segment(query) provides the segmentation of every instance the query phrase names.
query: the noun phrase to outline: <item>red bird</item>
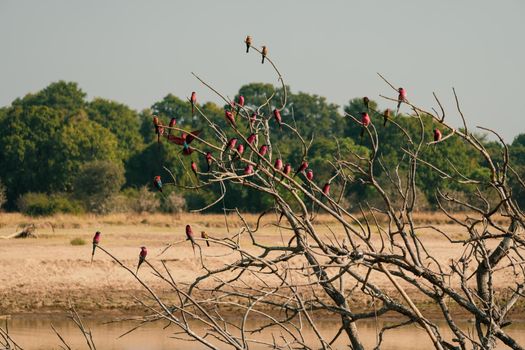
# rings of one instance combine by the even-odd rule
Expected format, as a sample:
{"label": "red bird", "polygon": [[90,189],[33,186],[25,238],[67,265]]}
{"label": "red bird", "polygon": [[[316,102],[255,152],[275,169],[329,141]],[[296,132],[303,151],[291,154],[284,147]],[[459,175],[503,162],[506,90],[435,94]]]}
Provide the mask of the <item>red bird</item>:
{"label": "red bird", "polygon": [[239,144],[236,149],[237,153],[232,160],[233,161],[239,160],[242,156],[244,152],[245,149],[243,144]]}
{"label": "red bird", "polygon": [[153,122],[155,130],[155,134],[157,135],[157,142],[160,143],[160,138],[164,131],[164,129],[161,124],[158,117],[157,116],[153,116]]}
{"label": "red bird", "polygon": [[248,164],[245,168],[244,171],[244,175],[251,175],[253,172],[253,166],[252,164]]}
{"label": "red bird", "polygon": [[91,262],[92,264],[93,261],[95,250],[98,245],[100,241],[100,237],[101,233],[100,231],[97,231],[94,236],[93,239],[92,243],[93,245],[92,255]]}
{"label": "red bird", "polygon": [[209,152],[207,152],[206,155],[206,160],[208,167],[207,172],[210,172],[211,166],[213,162],[213,158],[211,153]]}
{"label": "red bird", "polygon": [[247,139],[247,141],[249,144],[253,144],[257,139],[257,135],[252,133],[252,135],[251,133]]}
{"label": "red bird", "polygon": [[209,237],[207,233],[205,231],[201,231],[201,238],[206,240],[206,243],[209,248],[210,246],[210,242],[208,241]]}
{"label": "red bird", "polygon": [[185,144],[183,147],[182,154],[187,156],[192,154],[194,150],[194,149],[189,146],[190,145]]}
{"label": "red bird", "polygon": [[314,177],[313,170],[309,169],[306,172],[306,178],[310,181],[312,181]]}
{"label": "red bird", "polygon": [[198,172],[197,174],[198,170],[197,165],[193,160],[191,163],[191,168],[196,177],[198,178]]}
{"label": "red bird", "polygon": [[277,158],[275,162],[274,167],[277,171],[280,171],[282,169],[283,165],[283,163],[281,159],[279,158]]}
{"label": "red bird", "polygon": [[143,262],[144,262],[147,255],[147,248],[144,246],[142,246],[139,255],[139,260],[136,272],[137,275],[139,268]]}
{"label": "red bird", "polygon": [[196,93],[194,92],[192,92],[190,100],[192,111],[192,117],[194,114],[194,108],[196,101]]}
{"label": "red bird", "polygon": [[245,99],[244,96],[240,95],[239,95],[237,103],[240,107],[243,107],[245,103]]}
{"label": "red bird", "polygon": [[259,153],[261,157],[263,157],[267,154],[268,150],[268,146],[266,145],[262,145],[259,150]]}
{"label": "red bird", "polygon": [[231,112],[227,110],[225,110],[225,116],[228,121],[234,126],[236,126],[235,118]]}
{"label": "red bird", "polygon": [[236,139],[238,138],[233,138],[229,140],[227,144],[226,149],[231,149],[235,148],[236,145],[238,140]]}
{"label": "red bird", "polygon": [[289,175],[291,172],[292,167],[291,166],[288,162],[284,167],[283,172],[285,175]]}
{"label": "red bird", "polygon": [[196,131],[192,131],[189,133],[182,132],[181,136],[180,137],[172,135],[168,135],[168,141],[169,141],[178,145],[182,145],[183,146],[188,145],[197,137],[201,134],[202,130],[194,130]]}
{"label": "red bird", "polygon": [[[169,125],[170,128],[172,128],[176,126],[176,118],[171,118]],[[172,130],[170,129],[168,129],[168,136],[171,135]]]}
{"label": "red bird", "polygon": [[282,128],[282,118],[280,112],[280,110],[276,109],[275,108],[273,112],[274,116],[274,117],[279,126],[279,128]]}
{"label": "red bird", "polygon": [[391,113],[390,109],[387,108],[384,113],[383,115],[384,119],[384,126],[386,126],[387,122],[391,117]]}
{"label": "red bird", "polygon": [[190,240],[191,242],[194,253],[195,253],[195,242],[193,233],[192,229],[190,225],[186,225],[186,230],[185,228],[187,240]]}
{"label": "red bird", "polygon": [[293,177],[298,176],[296,175],[304,171],[308,168],[308,162],[304,161],[303,161],[300,166],[296,171],[294,175],[293,176]]}
{"label": "red bird", "polygon": [[396,114],[400,113],[399,112],[400,107],[402,103],[406,101],[407,94],[405,89],[401,87],[398,90],[399,93],[398,98],[398,102]]}
{"label": "red bird", "polygon": [[435,142],[439,142],[442,138],[442,134],[440,130],[436,128],[434,130],[434,140]]}
{"label": "red bird", "polygon": [[329,196],[330,190],[330,184],[328,183],[326,183],[323,187],[322,191],[324,195]]}
{"label": "red bird", "polygon": [[250,124],[253,128],[254,122],[255,124],[256,120],[257,115],[255,111],[250,117]]}
{"label": "red bird", "polygon": [[162,185],[161,177],[159,176],[155,176],[153,182],[154,187],[160,192],[164,191],[162,189],[163,183]]}
{"label": "red bird", "polygon": [[360,137],[361,138],[363,137],[365,128],[369,126],[371,122],[370,116],[366,112],[362,112],[361,115],[362,116],[361,121],[362,125],[363,125],[361,130]]}

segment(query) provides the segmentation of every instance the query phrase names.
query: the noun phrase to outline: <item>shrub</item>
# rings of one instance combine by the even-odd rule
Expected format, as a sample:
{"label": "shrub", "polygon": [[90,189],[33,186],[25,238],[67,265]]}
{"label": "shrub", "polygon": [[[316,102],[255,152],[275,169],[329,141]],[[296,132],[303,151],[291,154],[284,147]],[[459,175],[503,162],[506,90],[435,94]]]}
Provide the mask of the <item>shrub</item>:
{"label": "shrub", "polygon": [[166,196],[162,202],[162,210],[166,212],[173,213],[180,213],[186,210],[186,202],[185,198],[181,195],[173,191]]}
{"label": "shrub", "polygon": [[4,184],[0,181],[0,210],[6,202],[7,201],[6,188]]}
{"label": "shrub", "polygon": [[135,197],[132,203],[132,209],[138,213],[147,212],[152,213],[157,211],[160,207],[160,202],[156,194],[148,190],[148,186],[142,186],[137,192]]}
{"label": "shrub", "polygon": [[86,243],[87,242],[83,239],[78,237],[73,239],[70,242],[71,245],[76,246],[85,245]]}
{"label": "shrub", "polygon": [[17,201],[17,208],[23,213],[30,216],[48,216],[59,212],[76,214],[83,212],[82,206],[77,201],[69,200],[65,195],[56,194],[51,196],[41,193],[34,193],[30,192],[21,196]]}

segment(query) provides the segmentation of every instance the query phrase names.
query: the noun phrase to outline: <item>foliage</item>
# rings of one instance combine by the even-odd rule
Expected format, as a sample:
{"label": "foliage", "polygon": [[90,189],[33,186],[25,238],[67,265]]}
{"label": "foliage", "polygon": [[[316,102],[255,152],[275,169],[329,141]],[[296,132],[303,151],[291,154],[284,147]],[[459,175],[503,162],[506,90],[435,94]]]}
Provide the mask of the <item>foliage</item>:
{"label": "foliage", "polygon": [[79,246],[87,244],[85,243],[87,242],[83,239],[78,237],[76,238],[71,239],[70,244],[74,246]]}
{"label": "foliage", "polygon": [[79,202],[69,199],[66,195],[58,194],[49,195],[42,193],[38,193],[28,192],[20,197],[17,201],[17,208],[23,213],[30,216],[47,216],[59,213],[69,213],[76,214],[81,213],[83,209]]}

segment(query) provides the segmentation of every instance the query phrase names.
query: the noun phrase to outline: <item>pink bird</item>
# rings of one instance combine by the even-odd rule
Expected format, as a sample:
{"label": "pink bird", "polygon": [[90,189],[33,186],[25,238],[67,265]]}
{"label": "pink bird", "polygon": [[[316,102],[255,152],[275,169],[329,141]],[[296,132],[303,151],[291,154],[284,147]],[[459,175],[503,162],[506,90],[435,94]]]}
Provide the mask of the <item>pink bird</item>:
{"label": "pink bird", "polygon": [[387,108],[384,113],[383,115],[384,119],[384,126],[386,126],[387,122],[391,117],[391,113],[390,109]]}
{"label": "pink bird", "polygon": [[193,233],[192,229],[190,225],[186,225],[186,229],[185,229],[187,240],[190,240],[191,242],[194,253],[195,255],[195,242]]}
{"label": "pink bird", "polygon": [[435,142],[439,142],[442,138],[442,134],[440,130],[436,128],[434,130],[434,140]]}
{"label": "pink bird", "polygon": [[[169,125],[170,128],[172,128],[176,126],[176,118],[171,118]],[[168,129],[168,135],[171,135],[172,130],[170,129]]]}
{"label": "pink bird", "polygon": [[156,189],[160,192],[164,191],[162,189],[163,185],[161,179],[161,177],[157,175],[157,176],[154,177],[153,184]]}
{"label": "pink bird", "polygon": [[292,167],[291,166],[288,162],[284,167],[283,172],[284,174],[288,176],[291,172]]}
{"label": "pink bird", "polygon": [[244,175],[251,175],[253,172],[253,166],[252,164],[248,164],[245,168],[244,171]]}
{"label": "pink bird", "polygon": [[267,154],[268,150],[268,146],[266,145],[262,145],[259,150],[259,153],[261,157],[263,157]]}
{"label": "pink bird", "polygon": [[253,126],[256,121],[256,119],[257,115],[255,111],[250,117],[250,126],[254,127]]}
{"label": "pink bird", "polygon": [[227,144],[226,149],[234,149],[236,145],[238,140],[236,139],[238,138],[233,138],[229,140]]}
{"label": "pink bird", "polygon": [[282,169],[283,165],[283,163],[281,159],[279,158],[277,158],[275,162],[274,167],[277,171],[280,171]]}
{"label": "pink bird", "polygon": [[398,90],[399,93],[398,98],[398,102],[396,114],[400,113],[399,112],[400,107],[402,103],[406,101],[407,95],[406,91],[404,88],[400,87]]}
{"label": "pink bird", "polygon": [[275,108],[273,112],[274,116],[274,117],[279,126],[279,128],[282,128],[282,119],[281,115],[280,110],[276,109]]}
{"label": "pink bird", "polygon": [[252,133],[252,135],[251,133],[247,139],[247,141],[249,144],[253,144],[257,139],[257,135]]}
{"label": "pink bird", "polygon": [[300,166],[296,171],[294,175],[293,176],[293,177],[298,176],[296,175],[304,171],[308,168],[308,162],[304,161],[303,161]]}
{"label": "pink bird", "polygon": [[206,161],[208,166],[207,171],[208,172],[210,172],[211,166],[213,162],[213,158],[211,153],[209,152],[207,152],[206,155]]}
{"label": "pink bird", "polygon": [[191,169],[195,176],[197,180],[197,185],[199,185],[199,181],[198,172],[197,164],[193,161],[191,163]]}
{"label": "pink bird", "polygon": [[101,233],[100,231],[97,231],[94,236],[93,239],[92,243],[93,245],[92,255],[91,262],[92,264],[94,256],[96,247],[97,247],[100,241],[100,237]]}
{"label": "pink bird", "polygon": [[330,184],[328,183],[326,183],[323,187],[322,191],[325,196],[329,196],[330,190]]}
{"label": "pink bird", "polygon": [[192,92],[190,100],[191,104],[192,112],[192,117],[194,114],[194,108],[196,101],[196,93],[194,92]]}
{"label": "pink bird", "polygon": [[239,144],[236,149],[237,153],[235,155],[232,160],[233,161],[239,160],[242,156],[244,152],[245,148],[243,144]]}
{"label": "pink bird", "polygon": [[370,116],[366,112],[362,112],[361,115],[361,120],[362,126],[360,136],[361,140],[364,134],[365,128],[369,126],[371,122]]}
{"label": "pink bird", "polygon": [[244,96],[240,95],[238,98],[237,104],[241,107],[243,107],[245,103],[245,100]]}
{"label": "pink bird", "polygon": [[233,114],[229,110],[225,110],[225,116],[228,121],[234,126],[236,126],[235,118]]}
{"label": "pink bird", "polygon": [[310,181],[312,181],[314,177],[313,170],[309,169],[306,172],[306,178]]}
{"label": "pink bird", "polygon": [[141,265],[145,260],[147,255],[147,248],[144,246],[142,246],[139,255],[139,260],[136,272],[137,275],[139,268]]}

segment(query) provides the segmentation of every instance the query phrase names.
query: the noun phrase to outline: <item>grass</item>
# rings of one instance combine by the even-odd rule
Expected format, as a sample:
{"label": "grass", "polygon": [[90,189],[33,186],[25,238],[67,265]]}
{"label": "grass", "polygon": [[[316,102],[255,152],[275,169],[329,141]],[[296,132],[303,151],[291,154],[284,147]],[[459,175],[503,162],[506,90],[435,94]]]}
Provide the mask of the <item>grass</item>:
{"label": "grass", "polygon": [[70,244],[74,246],[79,246],[87,244],[85,243],[87,242],[83,239],[78,237],[77,238],[73,238],[70,242]]}

